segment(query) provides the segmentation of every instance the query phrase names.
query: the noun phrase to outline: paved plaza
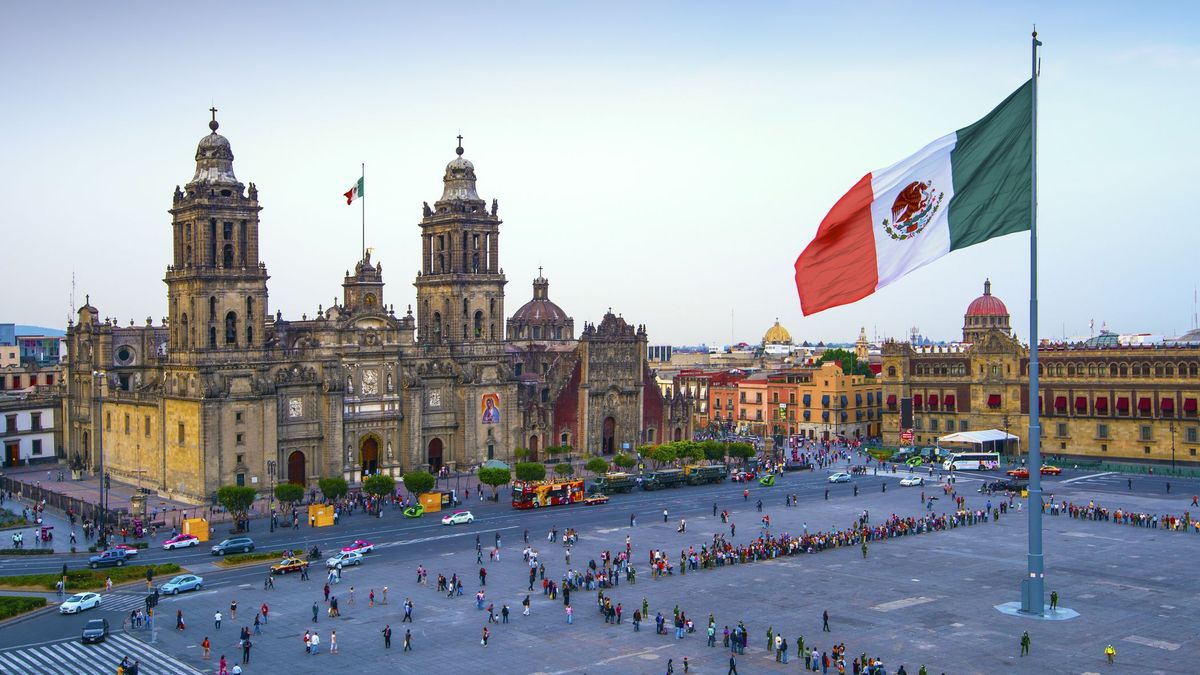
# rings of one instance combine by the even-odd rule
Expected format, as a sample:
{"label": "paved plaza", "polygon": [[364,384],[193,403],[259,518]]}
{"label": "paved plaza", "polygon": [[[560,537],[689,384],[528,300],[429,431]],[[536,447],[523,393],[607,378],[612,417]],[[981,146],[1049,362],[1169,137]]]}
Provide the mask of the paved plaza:
{"label": "paved plaza", "polygon": [[[360,568],[347,570],[334,590],[343,616],[329,619],[322,598],[323,575],[315,569],[309,582],[294,576],[277,579],[274,591],[262,591],[265,565],[222,572],[208,563],[191,564],[209,580],[204,591],[162,600],[154,648],[202,672],[214,672],[220,654],[239,662],[238,627],[252,624],[253,612],[265,600],[270,606],[270,621],[254,642],[246,672],[325,672],[337,667],[377,667],[396,662],[415,672],[484,672],[495,668],[518,673],[665,673],[669,658],[679,673],[685,656],[694,673],[726,672],[729,655],[720,645],[722,628],[744,621],[750,632],[750,647],[737,659],[739,672],[781,672],[803,668],[795,655],[797,636],[822,653],[838,642],[846,644],[847,663],[860,654],[883,659],[890,673],[902,664],[914,675],[923,663],[931,673],[1057,672],[1195,672],[1200,614],[1189,565],[1200,550],[1200,535],[1046,515],[1048,590],[1058,590],[1061,606],[1080,613],[1071,620],[1041,621],[1003,615],[993,607],[1015,599],[1025,567],[1026,515],[1012,510],[997,522],[871,543],[866,560],[857,546],[652,580],[645,561],[649,548],[665,548],[676,560],[680,550],[710,542],[713,532],[730,532],[711,512],[712,501],[733,512],[738,544],[760,535],[755,502],[761,497],[775,533],[847,527],[866,508],[874,524],[892,515],[921,516],[920,488],[899,488],[897,478],[862,477],[857,498],[848,486],[828,486],[818,474],[786,475],[775,488],[754,487],[747,501],[739,484],[615,497],[609,505],[515,512],[502,504],[479,510],[475,525],[424,529],[419,536],[379,538],[385,545]],[[605,591],[626,609],[622,625],[607,625],[595,608],[596,592],[573,592],[574,624],[567,625],[562,600],[550,601],[536,585],[530,617],[521,616],[521,601],[528,592],[521,538],[526,525],[551,578],[559,580],[566,566],[563,545],[546,543],[548,527],[578,527],[581,537],[572,554],[572,567],[582,569],[603,550],[620,551],[630,534],[639,582]],[[1056,499],[1150,512],[1182,514],[1189,506],[1182,483],[1173,494],[1094,491],[1106,479],[1079,477],[1046,484]],[[697,623],[697,632],[677,641],[672,634],[656,636],[652,619],[634,633],[630,617],[643,600],[669,620],[676,605]],[[484,545],[487,602],[511,607],[510,624],[489,624],[472,597],[479,587],[474,541],[478,532]],[[433,589],[438,573],[466,578],[465,595],[451,599]],[[788,638],[792,662],[780,665],[766,648],[768,628]],[[977,493],[977,476],[961,476],[956,485],[970,507],[982,508],[988,498]],[[320,631],[323,653],[306,657],[301,637],[307,628]],[[709,612],[717,622],[717,648],[706,647],[703,631]],[[495,531],[502,536],[502,562],[486,561]],[[374,589],[380,602],[384,584],[389,586],[388,605],[368,606],[367,594]],[[416,621],[402,624],[404,597],[414,599]],[[1031,632],[1032,654],[1019,657],[1019,637],[1024,630]],[[211,661],[201,660],[199,643],[207,634],[214,645]],[[1104,664],[1103,648],[1111,642],[1119,651],[1116,666]],[[429,569],[429,588],[414,583],[418,563]],[[172,629],[175,612],[182,609],[188,626],[182,634]],[[384,650],[381,630],[390,623],[394,634],[392,650]],[[412,627],[414,651],[402,653],[404,629]],[[328,654],[329,631],[336,630],[340,654]],[[226,615],[221,630],[214,630],[211,617],[219,609]],[[801,506],[785,508],[784,496],[796,493]],[[829,611],[831,632],[822,632],[821,613]],[[231,599],[240,604],[237,621],[228,616]],[[639,523],[629,528],[630,506],[636,504]],[[479,644],[484,626],[492,631],[488,647]],[[676,533],[679,516],[688,518],[687,533]],[[319,623],[310,622],[313,601],[319,605]]]}

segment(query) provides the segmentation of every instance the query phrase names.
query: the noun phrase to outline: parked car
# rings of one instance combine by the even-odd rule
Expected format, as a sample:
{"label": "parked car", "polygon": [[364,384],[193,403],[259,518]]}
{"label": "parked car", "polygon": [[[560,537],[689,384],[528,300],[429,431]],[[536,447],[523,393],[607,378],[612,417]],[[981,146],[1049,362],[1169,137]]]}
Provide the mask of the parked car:
{"label": "parked car", "polygon": [[123,566],[127,560],[128,554],[122,549],[111,549],[105,551],[98,555],[91,556],[89,560],[89,566],[93,569],[106,566]]}
{"label": "parked car", "polygon": [[833,483],[844,483],[851,482],[851,474],[844,472],[837,472],[829,476],[828,482]]}
{"label": "parked car", "polygon": [[203,578],[199,576],[191,574],[185,574],[176,576],[166,583],[161,585],[159,589],[161,593],[171,595],[177,594],[181,592],[195,590],[202,590]]}
{"label": "parked car", "polygon": [[86,623],[82,631],[81,641],[85,644],[102,642],[109,634],[109,625],[107,619],[101,618],[90,620]]}
{"label": "parked car", "polygon": [[374,546],[371,542],[359,539],[361,540],[356,540],[349,546],[344,547],[340,550],[343,552],[354,552],[363,554],[373,552]]}
{"label": "parked car", "polygon": [[1051,465],[1043,465],[1040,470],[1042,475],[1054,475],[1056,476],[1062,474],[1062,469],[1058,467]]}
{"label": "parked car", "polygon": [[919,476],[909,476],[904,478],[900,481],[900,485],[905,487],[914,486],[920,486],[924,485],[924,481],[923,477]]}
{"label": "parked car", "polygon": [[187,534],[180,534],[166,540],[163,544],[163,549],[168,550],[185,547],[192,547],[197,546],[200,542],[199,538],[193,535]]}
{"label": "parked car", "polygon": [[1006,492],[1010,490],[1020,492],[1028,487],[1026,480],[1012,479],[1006,479],[988,482],[980,486],[979,492]]}
{"label": "parked car", "polygon": [[466,523],[473,523],[474,518],[470,511],[461,510],[463,511],[457,511],[452,514],[444,516],[441,521],[443,525],[452,525]]}
{"label": "parked car", "polygon": [[246,553],[254,550],[254,542],[248,537],[235,537],[226,539],[215,545],[211,549],[212,555],[224,555],[230,553]]}
{"label": "parked car", "polygon": [[283,574],[301,570],[309,566],[308,562],[300,558],[294,557],[282,559],[279,563],[272,565],[270,569],[272,574]]}
{"label": "parked car", "polygon": [[74,614],[88,609],[101,607],[101,596],[93,592],[86,592],[73,595],[62,603],[59,608],[60,614]]}
{"label": "parked car", "polygon": [[356,566],[361,564],[364,558],[362,554],[356,551],[349,551],[343,550],[326,561],[327,568],[334,569],[341,569],[345,566]]}
{"label": "parked car", "polygon": [[597,493],[585,498],[582,502],[586,505],[595,505],[607,503],[610,498],[606,495]]}
{"label": "parked car", "polygon": [[137,547],[131,545],[125,544],[116,544],[111,548],[122,550],[126,552],[127,557],[136,556],[139,550]]}

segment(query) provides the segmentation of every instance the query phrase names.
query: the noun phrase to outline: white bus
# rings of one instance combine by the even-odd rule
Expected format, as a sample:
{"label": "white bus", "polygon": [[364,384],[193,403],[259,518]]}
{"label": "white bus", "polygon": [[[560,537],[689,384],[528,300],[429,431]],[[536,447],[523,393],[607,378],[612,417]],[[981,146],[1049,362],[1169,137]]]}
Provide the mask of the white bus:
{"label": "white bus", "polygon": [[943,469],[948,471],[953,470],[993,470],[999,468],[999,452],[966,452],[951,454],[943,463]]}

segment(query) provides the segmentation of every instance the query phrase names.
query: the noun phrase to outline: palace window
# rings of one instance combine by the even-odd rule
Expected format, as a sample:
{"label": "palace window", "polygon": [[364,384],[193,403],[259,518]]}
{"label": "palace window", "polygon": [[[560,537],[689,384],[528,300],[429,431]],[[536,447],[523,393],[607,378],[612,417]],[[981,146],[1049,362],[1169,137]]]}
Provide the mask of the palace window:
{"label": "palace window", "polygon": [[1193,443],[1200,442],[1200,430],[1196,427],[1187,427],[1185,430],[1185,440],[1189,443]]}
{"label": "palace window", "polygon": [[1109,439],[1109,425],[1102,423],[1097,425],[1096,435],[1098,439]]}
{"label": "palace window", "polygon": [[235,437],[235,444],[239,446],[245,445],[245,440],[244,433],[238,432]]}
{"label": "palace window", "polygon": [[148,438],[151,433],[151,419],[149,415],[144,416],[144,436]]}
{"label": "palace window", "polygon": [[185,440],[185,422],[178,422],[177,437],[179,444],[184,444]]}
{"label": "palace window", "polygon": [[1059,437],[1068,437],[1068,425],[1065,423],[1056,423],[1056,435]]}
{"label": "palace window", "polygon": [[1139,439],[1145,441],[1152,440],[1152,425],[1141,425],[1140,428]]}

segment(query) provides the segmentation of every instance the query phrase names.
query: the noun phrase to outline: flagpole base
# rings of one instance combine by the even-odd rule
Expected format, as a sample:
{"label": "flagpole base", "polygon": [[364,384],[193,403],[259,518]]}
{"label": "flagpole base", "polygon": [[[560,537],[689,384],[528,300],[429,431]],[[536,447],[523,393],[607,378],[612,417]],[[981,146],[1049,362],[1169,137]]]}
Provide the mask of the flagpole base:
{"label": "flagpole base", "polygon": [[1041,614],[1025,612],[1022,608],[1022,602],[1014,601],[993,606],[996,610],[1003,614],[1016,617],[1040,620],[1053,621],[1073,619],[1079,617],[1080,613],[1074,610],[1060,606],[1052,610],[1049,604],[1043,605],[1043,610]]}

